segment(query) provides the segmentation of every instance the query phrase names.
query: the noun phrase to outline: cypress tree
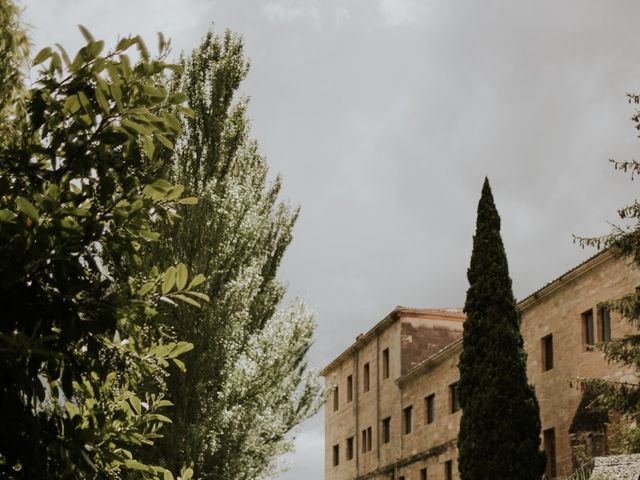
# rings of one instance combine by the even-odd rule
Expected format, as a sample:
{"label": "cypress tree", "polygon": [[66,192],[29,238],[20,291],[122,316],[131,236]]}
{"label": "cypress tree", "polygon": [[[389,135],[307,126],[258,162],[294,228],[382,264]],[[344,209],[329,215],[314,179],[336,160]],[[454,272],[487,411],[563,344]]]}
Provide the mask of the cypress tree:
{"label": "cypress tree", "polygon": [[500,233],[500,218],[495,207],[488,179],[485,180],[477,212],[477,221],[470,266],[467,274],[469,283],[464,310],[467,316],[464,326],[463,349],[460,359],[460,400],[463,411],[458,440],[460,474],[462,480],[498,479],[539,480],[545,467],[545,456],[540,450],[540,428],[539,409],[533,387],[526,382],[526,355],[520,330],[520,319],[513,295],[507,260]]}

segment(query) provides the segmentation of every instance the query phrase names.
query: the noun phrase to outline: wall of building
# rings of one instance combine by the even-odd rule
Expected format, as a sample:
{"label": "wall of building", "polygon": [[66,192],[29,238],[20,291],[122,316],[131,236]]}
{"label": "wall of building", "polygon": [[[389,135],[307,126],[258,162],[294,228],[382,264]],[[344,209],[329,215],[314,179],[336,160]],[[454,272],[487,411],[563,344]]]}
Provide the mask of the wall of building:
{"label": "wall of building", "polygon": [[[326,441],[325,454],[325,480],[405,479],[421,480],[420,470],[427,468],[429,480],[445,480],[445,463],[452,461],[453,479],[458,479],[456,440],[461,412],[451,413],[450,385],[458,380],[458,356],[461,348],[459,319],[427,318],[428,314],[414,310],[413,316],[398,314],[373,335],[367,334],[366,341],[352,347],[350,356],[334,362],[323,372],[328,382],[337,381],[342,385],[350,373],[356,378],[357,402],[338,412],[332,412],[332,396],[325,409]],[[572,456],[569,432],[583,395],[569,380],[579,377],[602,377],[621,381],[634,380],[631,371],[607,363],[599,351],[588,351],[585,345],[584,321],[582,314],[592,308],[594,315],[595,341],[600,341],[597,311],[599,303],[634,291],[640,284],[640,272],[628,266],[626,261],[605,253],[594,258],[553,282],[518,304],[522,314],[522,332],[528,357],[527,370],[530,382],[534,385],[540,405],[543,430],[554,428],[556,449],[557,476],[571,474],[575,460]],[[543,372],[543,352],[541,339],[553,334],[553,368]],[[611,314],[611,331],[613,338],[631,334],[635,330],[615,314]],[[435,392],[436,414],[433,424],[425,423],[425,397]],[[353,462],[344,460],[344,443],[350,435],[355,435],[357,448]],[[362,454],[361,438],[362,430],[370,426],[373,432],[372,451]],[[363,392],[361,374],[366,361],[370,364],[372,378],[370,392]],[[390,377],[383,379],[380,361],[384,348],[390,348]],[[403,433],[403,411],[408,405],[412,405],[412,433]],[[387,417],[391,419],[391,437],[388,443],[382,443],[381,421]],[[341,464],[335,468],[332,464],[332,444],[341,444]]]}

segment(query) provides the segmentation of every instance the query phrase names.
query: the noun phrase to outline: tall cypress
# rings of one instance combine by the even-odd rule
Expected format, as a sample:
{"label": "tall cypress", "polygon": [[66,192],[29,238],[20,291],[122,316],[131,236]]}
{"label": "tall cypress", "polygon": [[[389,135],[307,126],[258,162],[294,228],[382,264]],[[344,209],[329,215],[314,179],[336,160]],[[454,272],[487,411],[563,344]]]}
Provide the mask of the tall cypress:
{"label": "tall cypress", "polygon": [[527,383],[526,370],[526,355],[520,330],[520,319],[513,294],[506,256],[500,233],[500,218],[496,209],[488,179],[485,180],[477,212],[477,223],[470,266],[467,274],[469,283],[464,310],[467,316],[464,326],[463,349],[459,362],[461,407],[463,411],[458,440],[460,474],[462,480],[498,479],[539,480],[544,470],[545,458],[540,449],[540,423],[538,403],[532,386]]}

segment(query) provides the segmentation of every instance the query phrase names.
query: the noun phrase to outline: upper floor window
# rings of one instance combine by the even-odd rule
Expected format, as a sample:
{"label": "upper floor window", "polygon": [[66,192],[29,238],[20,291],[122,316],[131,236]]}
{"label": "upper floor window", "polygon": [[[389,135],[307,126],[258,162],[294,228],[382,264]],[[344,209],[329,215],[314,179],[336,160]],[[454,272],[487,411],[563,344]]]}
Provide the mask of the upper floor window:
{"label": "upper floor window", "polygon": [[387,348],[383,350],[382,355],[382,378],[385,379],[389,378],[389,349]]}
{"label": "upper floor window", "polygon": [[339,444],[337,444],[333,446],[333,466],[335,466],[339,465]]}
{"label": "upper floor window", "polygon": [[582,314],[583,335],[584,343],[587,347],[588,346],[595,344],[594,331],[593,310],[591,309]]}
{"label": "upper floor window", "polygon": [[369,363],[365,363],[363,369],[363,384],[364,392],[368,392],[370,389],[370,368]]}
{"label": "upper floor window", "polygon": [[403,409],[403,414],[404,434],[408,434],[412,432],[413,422],[412,416],[413,406],[409,406]]}
{"label": "upper floor window", "polygon": [[460,410],[459,386],[457,381],[449,386],[450,396],[450,410],[452,414]]}
{"label": "upper floor window", "polygon": [[435,394],[429,394],[425,399],[425,423],[430,424],[434,422],[435,418]]}
{"label": "upper floor window", "polygon": [[337,385],[334,387],[333,394],[333,410],[336,411],[339,409],[339,388]]}
{"label": "upper floor window", "polygon": [[346,459],[349,460],[353,459],[354,453],[354,437],[349,437],[346,442]]}
{"label": "upper floor window", "polygon": [[351,402],[353,399],[353,377],[354,376],[350,375],[347,378],[347,402]]}
{"label": "upper floor window", "polygon": [[384,444],[389,443],[391,439],[391,419],[392,418],[388,417],[382,420],[382,440]]}
{"label": "upper floor window", "polygon": [[600,342],[607,342],[611,340],[611,329],[610,310],[605,306],[600,306],[598,310],[599,314],[599,320]]}
{"label": "upper floor window", "polygon": [[543,371],[547,371],[553,369],[554,365],[553,342],[553,335],[549,334],[541,339],[542,355],[542,367]]}
{"label": "upper floor window", "polygon": [[427,477],[427,468],[422,468],[420,471],[420,480],[428,480]]}

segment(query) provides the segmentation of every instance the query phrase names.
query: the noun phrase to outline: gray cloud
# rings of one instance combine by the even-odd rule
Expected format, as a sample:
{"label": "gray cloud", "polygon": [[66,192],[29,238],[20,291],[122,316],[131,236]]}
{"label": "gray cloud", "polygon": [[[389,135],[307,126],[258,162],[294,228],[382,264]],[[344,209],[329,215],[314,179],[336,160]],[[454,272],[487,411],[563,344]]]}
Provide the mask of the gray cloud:
{"label": "gray cloud", "polygon": [[[637,150],[636,132],[628,118],[635,112],[626,102],[625,92],[640,90],[640,64],[634,60],[640,4],[633,1],[602,2],[594,0],[541,1],[467,0],[307,0],[232,1],[226,0],[84,2],[32,0],[26,4],[26,16],[35,29],[33,39],[38,48],[57,41],[77,48],[82,40],[74,25],[82,23],[107,40],[133,31],[152,41],[158,29],[172,37],[176,52],[194,47],[213,20],[217,32],[227,28],[243,34],[252,69],[242,91],[252,97],[250,109],[254,133],[275,172],[284,176],[284,196],[302,207],[302,215],[282,271],[291,296],[302,296],[317,312],[318,331],[311,361],[320,368],[398,304],[420,307],[462,306],[476,210],[483,176],[489,175],[503,223],[503,234],[517,297],[523,297],[593,253],[573,245],[571,234],[605,234],[618,206],[635,199],[635,185],[608,165],[607,158],[632,158]],[[322,479],[322,418],[317,417],[301,428],[291,470],[280,479]]]}

